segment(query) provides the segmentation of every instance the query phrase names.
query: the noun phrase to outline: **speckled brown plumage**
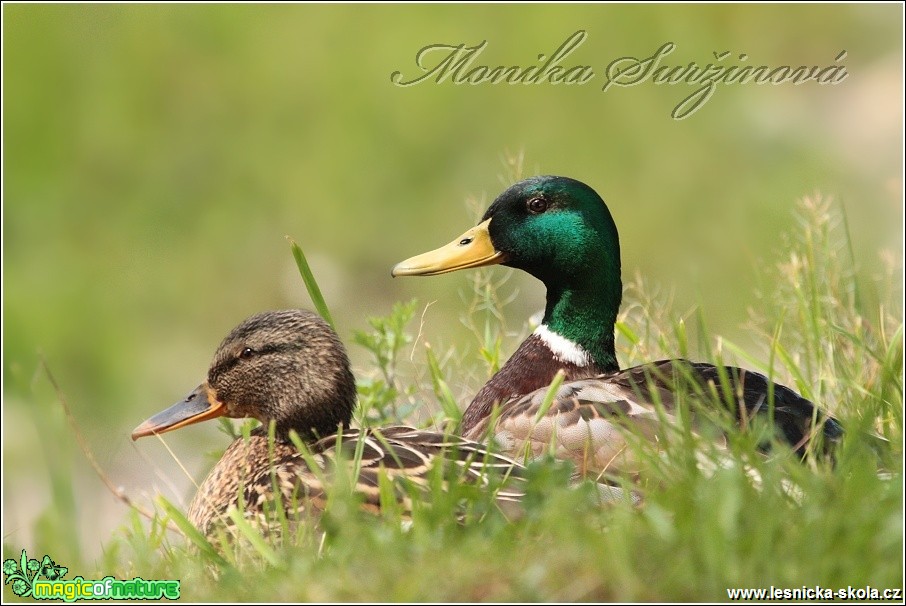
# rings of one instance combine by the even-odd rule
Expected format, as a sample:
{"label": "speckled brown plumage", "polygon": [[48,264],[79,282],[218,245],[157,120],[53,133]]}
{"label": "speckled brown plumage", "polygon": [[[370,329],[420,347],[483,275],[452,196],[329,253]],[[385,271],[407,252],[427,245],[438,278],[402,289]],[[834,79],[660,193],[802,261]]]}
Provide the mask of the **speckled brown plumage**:
{"label": "speckled brown plumage", "polygon": [[[345,351],[334,331],[318,316],[308,311],[290,310],[258,314],[241,323],[221,343],[212,361],[207,380],[182,401],[136,428],[133,438],[162,432],[216,416],[256,418],[265,424],[233,442],[200,486],[189,508],[188,519],[209,537],[232,525],[229,512],[241,507],[245,518],[264,532],[276,528],[275,505],[279,502],[291,521],[318,514],[325,508],[327,487],[342,464],[344,473],[353,474],[353,490],[362,496],[364,509],[377,512],[382,504],[378,486],[382,474],[390,481],[403,514],[411,510],[411,487],[428,489],[427,474],[437,465],[443,465],[445,481],[487,484],[489,472],[510,483],[510,487],[495,484],[496,498],[502,507],[522,497],[518,485],[524,468],[513,459],[491,453],[480,444],[467,439],[402,426],[363,430],[348,428],[356,398],[354,380]],[[296,432],[309,452],[303,454],[293,444],[292,432]],[[275,428],[273,445],[266,434],[272,420]]]}
{"label": "speckled brown plumage", "polygon": [[[522,468],[511,459],[491,454],[477,443],[465,439],[402,426],[373,430],[348,430],[341,436],[335,434],[310,444],[307,459],[293,444],[278,440],[270,454],[266,432],[262,426],[253,430],[248,440],[241,438],[232,443],[199,488],[189,507],[188,514],[189,521],[207,535],[215,534],[219,524],[228,527],[232,525],[228,514],[238,503],[237,495],[241,493],[246,520],[264,531],[280,525],[274,509],[277,497],[292,525],[307,517],[320,515],[326,504],[326,492],[338,461],[350,462],[358,449],[362,453],[353,489],[363,497],[362,509],[377,513],[381,507],[379,484],[381,473],[394,485],[396,497],[404,515],[411,511],[412,504],[406,486],[427,489],[427,473],[437,464],[449,465],[451,475],[460,481],[487,484],[489,472],[495,469],[504,477],[521,479]],[[502,506],[517,502],[523,496],[519,488],[499,489],[495,497]]]}

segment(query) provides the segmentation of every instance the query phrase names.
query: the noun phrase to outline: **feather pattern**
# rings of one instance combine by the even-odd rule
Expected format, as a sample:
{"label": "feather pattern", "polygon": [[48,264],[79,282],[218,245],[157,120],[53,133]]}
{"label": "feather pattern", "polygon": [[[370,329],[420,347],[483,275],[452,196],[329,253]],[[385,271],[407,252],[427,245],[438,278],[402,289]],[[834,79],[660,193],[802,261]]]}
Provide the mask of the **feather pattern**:
{"label": "feather pattern", "polygon": [[260,528],[271,529],[278,525],[273,512],[278,500],[289,520],[319,515],[326,506],[326,489],[334,483],[338,472],[350,474],[351,489],[362,498],[361,508],[377,514],[382,506],[380,488],[382,476],[393,485],[395,497],[405,517],[412,512],[411,489],[425,491],[429,489],[432,471],[439,465],[443,467],[443,489],[451,481],[476,484],[488,489],[492,473],[505,486],[497,488],[495,497],[502,508],[519,501],[524,494],[519,486],[524,479],[524,468],[512,458],[490,452],[481,444],[456,436],[421,430],[406,426],[394,426],[380,429],[350,430],[323,438],[307,446],[308,452],[301,452],[291,443],[277,440],[271,450],[264,427],[253,430],[248,439],[238,438],[226,451],[199,488],[188,510],[189,521],[210,536],[218,525],[231,526],[229,513],[242,502],[245,518]]}
{"label": "feather pattern", "polygon": [[[461,437],[402,426],[353,430],[349,427],[355,402],[355,385],[344,347],[332,329],[318,315],[300,309],[258,314],[242,322],[221,343],[210,366],[207,380],[180,402],[144,422],[132,433],[133,439],[171,430],[218,416],[257,418],[263,425],[233,442],[200,486],[188,509],[188,520],[208,536],[218,535],[221,529],[235,525],[232,511],[241,510],[245,519],[264,532],[281,532],[284,518],[294,524],[303,518],[318,516],[327,506],[330,487],[344,480],[359,497],[364,510],[376,513],[393,498],[393,507],[404,516],[412,512],[413,497],[435,487],[439,477],[441,491],[466,482],[493,491],[497,504],[507,513],[521,497],[524,467],[511,458],[490,452],[484,445]],[[273,422],[273,438],[266,432]]]}
{"label": "feather pattern", "polygon": [[[528,178],[513,185],[496,197],[477,225],[445,246],[396,264],[392,275],[431,275],[497,263],[525,271],[543,282],[547,290],[543,321],[495,375],[481,388],[462,416],[461,434],[476,440],[493,438],[505,451],[518,456],[537,456],[544,451],[576,462],[578,474],[600,477],[612,474],[638,476],[641,462],[629,443],[640,439],[659,447],[672,431],[686,427],[720,443],[725,441],[723,415],[746,429],[751,425],[760,427],[756,440],[766,450],[773,438],[786,443],[799,453],[824,452],[843,434],[840,423],[792,390],[756,372],[682,360],[662,360],[620,371],[616,355],[614,331],[622,294],[619,236],[613,217],[603,199],[589,185],[567,177],[547,175]],[[549,385],[561,370],[565,377],[548,410],[543,410]],[[810,447],[820,435],[818,448]]]}
{"label": "feather pattern", "polygon": [[[825,447],[842,435],[842,429],[834,419],[816,409],[813,404],[786,387],[772,383],[761,373],[730,367],[721,370],[713,365],[674,359],[659,361],[593,377],[563,383],[556,392],[549,409],[538,417],[548,389],[540,389],[525,395],[517,395],[502,403],[496,413],[485,417],[464,435],[477,441],[491,436],[504,452],[536,457],[548,451],[558,458],[573,460],[577,465],[577,473],[584,476],[618,475],[636,477],[643,467],[633,443],[641,440],[656,444],[663,441],[681,423],[678,417],[684,409],[692,412],[692,429],[701,429],[707,416],[719,429],[721,406],[745,427],[758,415],[767,418],[770,410],[781,438],[803,454],[810,440],[818,434],[822,435]],[[725,440],[717,430],[708,433],[720,444]],[[773,408],[768,403],[768,391],[773,391]],[[768,449],[769,435],[763,447]]]}

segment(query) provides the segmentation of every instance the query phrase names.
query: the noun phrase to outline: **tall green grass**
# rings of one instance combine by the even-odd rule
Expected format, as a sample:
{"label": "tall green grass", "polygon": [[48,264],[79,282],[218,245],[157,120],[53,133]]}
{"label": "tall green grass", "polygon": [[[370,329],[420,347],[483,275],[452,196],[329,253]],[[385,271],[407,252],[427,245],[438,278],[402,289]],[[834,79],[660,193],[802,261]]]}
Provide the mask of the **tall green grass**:
{"label": "tall green grass", "polygon": [[[641,278],[630,281],[618,326],[618,353],[624,366],[648,360],[681,356],[749,366],[799,390],[839,417],[848,430],[834,464],[803,464],[782,448],[766,458],[758,454],[756,441],[739,432],[730,436],[729,463],[707,473],[702,470],[696,453],[710,445],[681,431],[658,455],[654,479],[645,486],[646,503],[640,508],[623,502],[602,507],[591,484],[570,487],[568,464],[545,459],[530,465],[523,511],[515,521],[499,513],[489,493],[466,485],[445,491],[434,485],[405,525],[394,510],[378,517],[360,512],[353,494],[337,487],[318,526],[305,526],[278,542],[252,537],[225,550],[213,548],[190,528],[178,508],[161,499],[154,506],[151,522],[132,511],[100,560],[77,571],[81,576],[181,580],[184,600],[441,601],[727,600],[728,587],[903,587],[903,507],[902,496],[903,360],[902,295],[893,264],[878,263],[874,281],[859,282],[848,248],[845,224],[833,203],[817,196],[803,200],[774,260],[766,259],[755,288],[749,327],[761,346],[752,352],[708,333],[707,318],[696,312],[678,314],[667,297],[657,295]],[[358,370],[360,401],[357,423],[379,425],[398,421],[443,429],[455,428],[460,416],[452,386],[469,380],[474,393],[529,329],[504,330],[505,303],[515,296],[494,270],[483,270],[470,276],[464,321],[475,332],[475,344],[429,345],[443,328],[424,318],[415,302],[397,304],[387,317],[369,319],[369,330],[357,332],[353,341],[373,354],[373,367]],[[463,507],[478,514],[456,521]],[[752,467],[759,473],[761,484],[750,481]]]}

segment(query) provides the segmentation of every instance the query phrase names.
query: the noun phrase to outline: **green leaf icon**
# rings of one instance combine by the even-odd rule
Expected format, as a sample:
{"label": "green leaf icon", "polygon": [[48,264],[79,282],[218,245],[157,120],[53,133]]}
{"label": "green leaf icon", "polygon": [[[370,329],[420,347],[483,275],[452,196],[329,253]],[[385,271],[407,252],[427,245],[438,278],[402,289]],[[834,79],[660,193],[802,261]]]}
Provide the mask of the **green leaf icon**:
{"label": "green leaf icon", "polygon": [[62,579],[68,571],[68,568],[56,565],[56,563],[51,560],[48,555],[45,555],[41,563],[41,574],[47,579],[51,581]]}

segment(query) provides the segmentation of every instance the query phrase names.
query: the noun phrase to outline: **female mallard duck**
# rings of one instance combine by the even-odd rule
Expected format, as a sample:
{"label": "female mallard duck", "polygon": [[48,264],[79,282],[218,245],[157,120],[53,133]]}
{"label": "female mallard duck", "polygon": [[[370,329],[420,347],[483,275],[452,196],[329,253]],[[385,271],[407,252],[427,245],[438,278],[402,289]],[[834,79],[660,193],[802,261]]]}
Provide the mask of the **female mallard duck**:
{"label": "female mallard duck", "polygon": [[[252,431],[248,439],[240,438],[232,443],[199,488],[189,508],[188,520],[205,534],[213,534],[218,522],[230,524],[227,513],[243,499],[245,515],[266,531],[274,500],[280,498],[288,515],[320,512],[325,504],[324,480],[342,459],[350,462],[361,451],[353,489],[364,496],[364,508],[374,511],[380,509],[379,479],[382,474],[391,481],[402,480],[421,487],[427,484],[426,474],[436,463],[449,461],[461,475],[461,481],[485,482],[492,467],[504,475],[519,475],[521,466],[511,459],[490,453],[482,446],[466,439],[401,426],[366,430],[348,429],[356,401],[355,383],[344,347],[333,330],[317,314],[299,309],[261,313],[245,320],[222,341],[212,361],[206,380],[182,401],[142,423],[132,433],[133,440],[220,416],[257,419],[264,424]],[[294,430],[311,451],[306,460],[289,437]],[[496,496],[500,504],[519,499],[519,492],[501,489]],[[268,427],[272,420],[276,426],[273,448],[269,450]],[[410,511],[405,489],[396,493],[405,511]]]}
{"label": "female mallard duck", "polygon": [[[680,396],[701,400],[720,389],[720,399],[731,404],[740,423],[746,424],[755,414],[772,420],[779,436],[803,454],[811,438],[821,434],[825,443],[842,436],[840,424],[793,391],[753,371],[680,360],[663,360],[620,371],[615,354],[614,327],[622,295],[620,255],[617,228],[605,203],[590,186],[570,178],[541,175],[518,182],[499,195],[477,225],[442,248],[405,260],[394,267],[391,275],[432,275],[498,263],[525,271],[545,283],[547,295],[543,321],[475,397],[464,413],[460,434],[471,439],[483,439],[489,432],[512,453],[521,453],[527,446],[536,454],[553,444],[557,456],[575,459],[581,472],[631,472],[636,464],[627,448],[628,435],[617,426],[634,428],[636,434],[654,441],[663,436],[662,416],[674,417]],[[560,369],[566,376],[547,412],[538,415],[549,386]]]}

